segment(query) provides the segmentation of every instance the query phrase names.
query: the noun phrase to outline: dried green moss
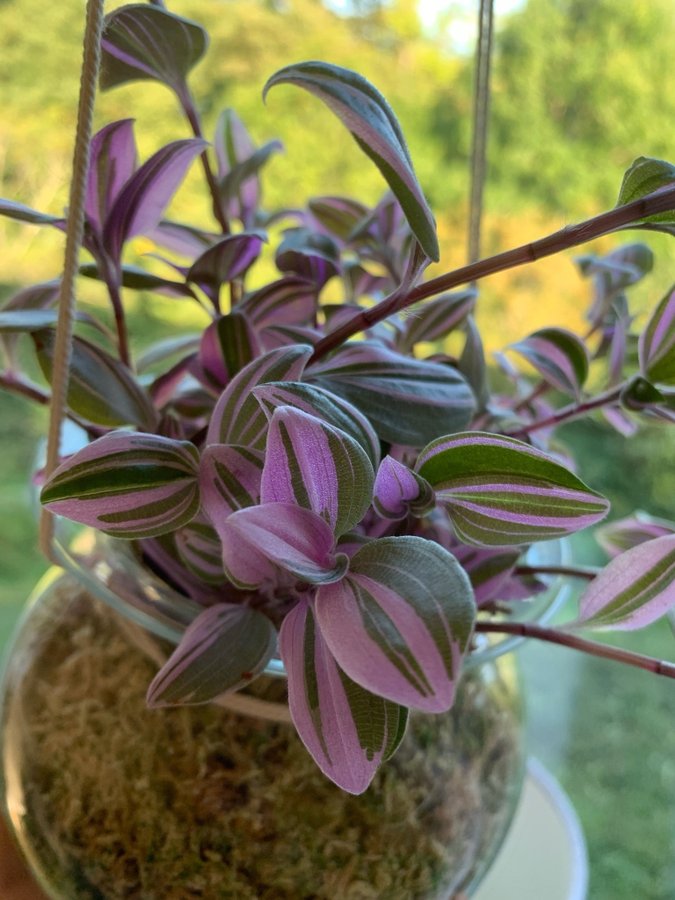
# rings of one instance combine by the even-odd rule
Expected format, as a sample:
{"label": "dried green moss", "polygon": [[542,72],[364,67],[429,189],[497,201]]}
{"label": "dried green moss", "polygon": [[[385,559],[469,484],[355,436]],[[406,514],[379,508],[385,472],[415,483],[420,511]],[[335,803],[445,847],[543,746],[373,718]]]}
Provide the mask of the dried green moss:
{"label": "dried green moss", "polygon": [[[472,882],[477,858],[489,857],[510,809],[510,797],[520,769],[517,716],[503,680],[493,675],[486,691],[479,672],[464,676],[453,712],[443,716],[415,716],[402,749],[379,773],[370,789],[359,798],[344,794],[321,775],[289,725],[259,721],[214,706],[150,711],[143,698],[154,667],[118,629],[113,613],[70,583],[62,580],[49,609],[35,612],[30,659],[23,659],[21,677],[13,680],[6,715],[21,760],[27,830],[43,867],[66,900],[132,898],[140,900],[322,900],[404,900],[449,896]],[[270,679],[256,682],[257,693],[275,700],[284,683]]]}

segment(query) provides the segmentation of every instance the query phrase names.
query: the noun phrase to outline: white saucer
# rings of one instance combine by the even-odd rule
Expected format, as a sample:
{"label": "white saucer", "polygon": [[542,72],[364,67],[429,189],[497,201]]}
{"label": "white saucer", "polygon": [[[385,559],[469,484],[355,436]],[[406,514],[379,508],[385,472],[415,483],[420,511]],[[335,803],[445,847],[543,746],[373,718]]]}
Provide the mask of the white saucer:
{"label": "white saucer", "polygon": [[512,827],[494,864],[471,900],[586,900],[588,887],[588,863],[586,845],[579,820],[569,800],[556,780],[538,760],[530,758],[522,797]]}

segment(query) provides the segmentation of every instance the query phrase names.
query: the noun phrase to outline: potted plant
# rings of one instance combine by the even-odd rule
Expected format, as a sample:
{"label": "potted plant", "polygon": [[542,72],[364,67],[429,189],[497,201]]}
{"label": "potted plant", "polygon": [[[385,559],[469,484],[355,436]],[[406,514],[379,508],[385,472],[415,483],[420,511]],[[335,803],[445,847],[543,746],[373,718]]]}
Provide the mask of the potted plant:
{"label": "potted plant", "polygon": [[[91,259],[79,271],[105,285],[114,326],[85,315],[71,340],[66,414],[79,428],[84,444],[41,476],[41,502],[56,515],[89,527],[71,548],[56,547],[75,579],[51,576],[24,624],[5,678],[4,769],[7,809],[24,849],[49,890],[63,896],[440,897],[474,887],[508,823],[521,762],[512,672],[493,659],[523,636],[555,642],[673,677],[675,666],[589,640],[580,631],[640,628],[666,613],[675,600],[675,525],[643,516],[600,526],[599,536],[614,557],[600,573],[559,557],[562,538],[605,521],[610,503],[581,479],[555,429],[574,418],[599,413],[626,435],[644,418],[670,424],[675,417],[675,293],[667,293],[635,335],[626,290],[652,266],[648,248],[635,244],[580,262],[595,287],[584,337],[554,325],[527,335],[488,370],[474,316],[478,279],[626,227],[672,231],[675,224],[675,166],[642,157],[625,174],[615,209],[531,244],[425,281],[423,270],[440,256],[435,226],[394,113],[376,88],[356,73],[317,61],[291,65],[271,76],[264,91],[286,83],[303,87],[331,107],[379,169],[391,190],[376,207],[332,195],[270,213],[261,206],[260,173],[279,144],[256,147],[234,112],[225,111],[209,148],[186,77],[207,46],[203,29],[156,4],[133,4],[109,14],[103,38],[102,88],[140,79],[158,80],[174,91],[194,136],[178,139],[138,164],[132,120],[112,121],[91,140],[82,242]],[[28,333],[48,383],[59,363],[55,305],[59,284],[26,287],[0,311],[5,388],[47,404],[49,393],[29,380],[18,361],[17,334]],[[131,354],[124,295],[155,290],[201,307],[205,326]],[[199,156],[214,207],[212,223],[183,223],[162,218],[168,203]],[[552,577],[587,581],[575,620],[553,628],[543,618]],[[143,269],[124,262],[129,239],[142,233],[161,248]],[[64,229],[65,219],[2,200],[3,215]],[[189,827],[159,829],[172,807]],[[460,340],[454,355],[443,344],[449,334]]]}

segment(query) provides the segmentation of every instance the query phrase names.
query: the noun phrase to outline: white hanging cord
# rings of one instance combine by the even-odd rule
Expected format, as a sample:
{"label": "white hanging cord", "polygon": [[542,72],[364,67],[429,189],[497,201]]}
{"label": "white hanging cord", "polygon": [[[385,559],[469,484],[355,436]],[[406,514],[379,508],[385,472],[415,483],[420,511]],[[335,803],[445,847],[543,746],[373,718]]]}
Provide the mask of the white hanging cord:
{"label": "white hanging cord", "polygon": [[486,176],[486,156],[490,93],[490,76],[493,41],[493,0],[481,0],[479,14],[479,28],[475,58],[474,99],[471,163],[468,253],[468,264],[474,263],[480,259],[481,230],[483,203],[483,193]]}
{"label": "white hanging cord", "polygon": [[[79,263],[79,255],[83,237],[86,190],[94,106],[100,61],[100,47],[104,16],[104,0],[87,0],[83,55],[72,174],[67,221],[63,272],[58,300],[58,311],[52,371],[52,390],[45,471],[47,477],[59,465],[61,430],[66,411],[70,363],[72,352],[72,336],[75,307],[74,287]],[[40,548],[48,558],[53,559],[53,516],[43,508],[40,518]]]}

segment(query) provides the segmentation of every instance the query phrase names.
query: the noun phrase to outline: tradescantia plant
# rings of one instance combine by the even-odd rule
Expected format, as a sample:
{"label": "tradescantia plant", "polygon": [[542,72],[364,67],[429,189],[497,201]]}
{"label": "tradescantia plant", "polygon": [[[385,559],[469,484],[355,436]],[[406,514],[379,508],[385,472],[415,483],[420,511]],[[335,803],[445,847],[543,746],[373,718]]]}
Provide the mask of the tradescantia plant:
{"label": "tradescantia plant", "polygon": [[[72,349],[67,413],[90,437],[84,449],[65,458],[42,487],[41,500],[50,511],[131,543],[137,557],[184,595],[186,630],[148,689],[150,706],[205,703],[249,684],[278,653],[287,670],[290,711],[298,733],[322,771],[347,791],[361,793],[404,735],[409,708],[438,713],[450,709],[464,659],[479,632],[520,633],[582,649],[674,676],[675,667],[581,638],[580,629],[631,629],[646,625],[675,605],[675,525],[641,515],[602,527],[599,538],[613,557],[602,573],[579,567],[537,568],[525,555],[531,545],[598,525],[610,510],[608,501],[581,480],[555,435],[557,425],[598,411],[622,434],[632,434],[641,419],[675,422],[675,290],[659,301],[639,336],[634,333],[627,292],[652,266],[651,252],[641,243],[579,260],[580,271],[594,283],[585,337],[556,326],[535,331],[497,356],[497,369],[488,371],[474,317],[477,279],[624,227],[675,231],[675,166],[641,157],[625,175],[616,209],[545,239],[424,282],[423,271],[440,257],[434,219],[417,180],[401,128],[383,96],[358,74],[320,61],[294,64],[272,75],[265,88],[298,85],[318,97],[340,118],[391,189],[375,208],[337,196],[315,197],[305,209],[263,210],[259,174],[280,143],[256,147],[233,111],[223,112],[209,147],[186,79],[208,44],[203,29],[156,4],[132,4],[108,15],[103,41],[103,90],[133,80],[158,80],[174,92],[194,135],[168,144],[139,165],[132,120],[112,122],[96,134],[91,148],[82,275],[104,282],[112,306],[116,333],[82,313]],[[18,336],[29,333],[45,379],[52,377],[57,281],[23,289],[0,311],[0,336],[6,359],[1,386],[46,404],[50,394],[23,374],[17,352]],[[153,290],[202,307],[208,322],[202,334],[180,334],[131,358],[123,294]],[[558,573],[588,580],[576,620],[556,629],[514,621],[508,617]],[[167,221],[164,212],[190,166],[200,155],[213,206],[213,224]],[[165,275],[126,264],[129,241],[142,234],[160,246]],[[62,229],[64,219],[1,200],[0,214]],[[447,335],[457,334],[464,349],[455,357],[442,349]]]}

